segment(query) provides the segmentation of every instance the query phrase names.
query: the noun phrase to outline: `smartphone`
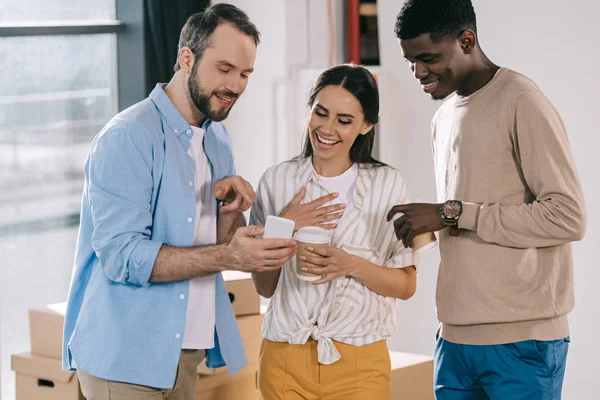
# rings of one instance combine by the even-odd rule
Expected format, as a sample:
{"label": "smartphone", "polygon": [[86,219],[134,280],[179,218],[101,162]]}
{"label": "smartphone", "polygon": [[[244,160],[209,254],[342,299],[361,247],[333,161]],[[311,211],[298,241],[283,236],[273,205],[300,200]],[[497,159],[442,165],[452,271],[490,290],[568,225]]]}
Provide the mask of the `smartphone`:
{"label": "smartphone", "polygon": [[291,239],[294,233],[295,221],[271,215],[267,217],[263,238]]}

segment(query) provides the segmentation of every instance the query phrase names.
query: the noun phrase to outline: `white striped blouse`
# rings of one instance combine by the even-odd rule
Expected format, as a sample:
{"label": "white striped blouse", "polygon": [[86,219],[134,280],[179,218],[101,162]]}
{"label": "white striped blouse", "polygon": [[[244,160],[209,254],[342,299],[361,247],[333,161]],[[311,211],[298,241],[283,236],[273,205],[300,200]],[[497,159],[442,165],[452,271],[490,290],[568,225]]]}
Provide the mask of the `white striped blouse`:
{"label": "white striped blouse", "polygon": [[[332,364],[341,358],[332,340],[356,346],[361,346],[388,338],[395,328],[397,319],[396,299],[377,294],[353,278],[347,277],[339,278],[322,285],[313,286],[297,278],[295,257],[284,265],[274,295],[269,304],[265,317],[262,330],[263,337],[271,341],[304,344],[311,337],[318,342],[318,361],[323,364]],[[331,245],[363,258],[377,265],[393,268],[402,268],[417,264],[418,258],[410,249],[406,249],[395,237],[392,224],[386,221],[387,212],[393,205],[408,203],[409,197],[404,180],[398,171],[390,167],[360,164],[352,201],[333,232]],[[270,168],[262,176],[257,192],[257,198],[250,215],[250,224],[264,226],[267,215],[279,215],[303,185],[307,191],[303,203],[310,202],[328,193],[313,167],[311,157],[286,162]]]}

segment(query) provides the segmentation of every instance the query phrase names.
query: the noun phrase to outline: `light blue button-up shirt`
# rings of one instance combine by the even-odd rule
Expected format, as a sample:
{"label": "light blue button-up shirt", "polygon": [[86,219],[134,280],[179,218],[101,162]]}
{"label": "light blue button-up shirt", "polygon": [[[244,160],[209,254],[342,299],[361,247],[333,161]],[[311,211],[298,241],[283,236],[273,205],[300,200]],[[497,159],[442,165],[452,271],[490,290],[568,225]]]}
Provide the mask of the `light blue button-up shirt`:
{"label": "light blue button-up shirt", "polygon": [[[187,153],[193,131],[166,95],[161,85],[157,85],[148,98],[115,116],[94,139],[85,166],[85,183],[77,248],[64,329],[63,352],[63,368],[73,370],[79,367],[90,374],[100,378],[160,388],[173,388],[185,329],[189,281],[154,283],[148,282],[161,244],[179,247],[193,246],[196,203],[194,187],[188,184],[194,181],[194,163]],[[247,362],[232,307],[220,272],[216,280],[216,322],[215,348],[206,351],[208,367],[227,366],[232,375],[245,366]],[[226,176],[235,175],[230,139],[223,125],[208,120],[203,126],[205,130],[204,149],[210,164],[214,183]]]}

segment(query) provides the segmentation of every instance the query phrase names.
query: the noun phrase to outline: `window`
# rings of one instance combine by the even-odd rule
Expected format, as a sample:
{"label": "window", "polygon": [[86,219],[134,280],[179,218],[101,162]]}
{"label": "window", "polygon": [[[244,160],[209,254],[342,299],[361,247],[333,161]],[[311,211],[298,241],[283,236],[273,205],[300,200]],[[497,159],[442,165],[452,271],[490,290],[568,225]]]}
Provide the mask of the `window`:
{"label": "window", "polygon": [[[0,36],[0,370],[1,400],[14,400],[14,374],[11,370],[10,355],[29,351],[28,308],[66,300],[72,269],[83,180],[83,164],[92,138],[117,111],[116,33],[11,37],[9,33]],[[60,25],[62,21],[106,21],[115,19],[115,0],[96,0],[89,2],[74,0],[5,0],[0,3],[0,26]]]}
{"label": "window", "polygon": [[[89,143],[93,137],[116,111],[114,60],[115,39],[112,34],[92,35],[0,38],[0,155],[0,207],[1,212],[0,233],[8,233],[23,229],[18,226],[45,217],[43,210],[50,200],[60,197],[65,200],[73,193],[81,192],[82,166]],[[77,212],[78,206],[73,210],[65,203],[60,206],[64,212]],[[47,209],[47,213],[54,213],[57,209]],[[35,210],[28,208],[31,203]]]}

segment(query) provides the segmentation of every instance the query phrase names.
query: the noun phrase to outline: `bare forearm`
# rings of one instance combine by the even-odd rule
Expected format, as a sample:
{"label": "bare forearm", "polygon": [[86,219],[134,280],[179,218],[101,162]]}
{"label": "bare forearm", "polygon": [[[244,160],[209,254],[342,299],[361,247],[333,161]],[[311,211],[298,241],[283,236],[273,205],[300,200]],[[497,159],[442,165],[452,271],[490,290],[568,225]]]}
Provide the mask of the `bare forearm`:
{"label": "bare forearm", "polygon": [[272,297],[276,289],[281,272],[281,269],[276,271],[264,272],[253,272],[252,277],[257,293],[263,297],[268,298]]}
{"label": "bare forearm", "polygon": [[219,245],[183,248],[174,247],[163,245],[158,253],[150,278],[150,282],[167,282],[187,280],[193,277],[207,275],[225,270],[228,264],[227,259],[229,258],[225,243]]}
{"label": "bare forearm", "polygon": [[239,212],[223,212],[219,210],[218,220],[217,227],[217,243],[220,244],[225,243],[229,243],[233,237],[237,229],[245,225],[244,221],[243,214]]}
{"label": "bare forearm", "polygon": [[406,300],[413,296],[416,290],[416,270],[413,266],[404,268],[388,268],[376,265],[356,256],[351,260],[356,263],[356,269],[352,276],[371,290],[383,296],[396,298]]}

